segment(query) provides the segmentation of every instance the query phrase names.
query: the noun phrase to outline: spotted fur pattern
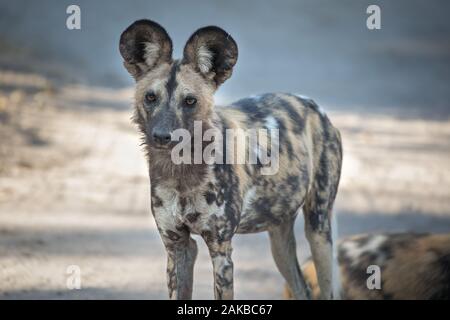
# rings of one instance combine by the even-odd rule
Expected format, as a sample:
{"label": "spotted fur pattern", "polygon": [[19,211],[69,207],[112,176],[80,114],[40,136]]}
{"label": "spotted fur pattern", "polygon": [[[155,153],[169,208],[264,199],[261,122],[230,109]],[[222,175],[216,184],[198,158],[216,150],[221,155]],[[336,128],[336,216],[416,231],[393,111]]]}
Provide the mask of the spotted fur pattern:
{"label": "spotted fur pattern", "polygon": [[[346,299],[403,300],[450,300],[450,234],[435,235],[425,234],[404,233],[402,234],[368,234],[355,236],[345,239],[339,243],[339,262],[342,279],[342,289],[341,296]],[[310,259],[302,267],[306,281],[311,289],[315,299],[319,298],[320,294],[315,267]],[[367,278],[371,275],[366,272],[369,265],[379,265],[381,273],[381,290],[374,289],[369,291],[366,284]],[[285,298],[293,297],[286,285]]]}
{"label": "spotted fur pattern", "polygon": [[[228,106],[214,106],[213,93],[231,74],[237,59],[237,46],[231,36],[217,27],[204,27],[193,34],[185,46],[183,59],[177,61],[166,55],[171,49],[171,41],[161,27],[150,20],[137,21],[123,33],[121,39],[121,52],[128,70],[137,79],[135,98],[135,121],[143,135],[145,149],[148,156],[151,185],[151,208],[168,255],[167,277],[170,297],[174,299],[192,298],[192,274],[197,248],[191,234],[199,234],[207,244],[213,264],[215,297],[219,299],[233,299],[232,237],[238,233],[269,232],[273,256],[280,271],[292,288],[296,298],[309,298],[309,294],[297,261],[293,226],[298,210],[303,207],[307,235],[320,275],[320,282],[324,298],[336,298],[336,290],[333,291],[331,213],[339,182],[342,154],[340,135],[314,101],[294,94],[272,93],[242,99]],[[155,143],[154,135],[183,128],[193,133],[193,121],[202,121],[203,130],[211,129],[223,135],[226,146],[225,129],[279,129],[279,171],[272,175],[261,175],[264,164],[174,164],[169,156],[173,143],[163,146]],[[152,46],[152,61],[163,61],[153,66],[140,66],[145,60],[146,46],[135,48],[136,38],[161,42]],[[186,106],[186,97],[196,97],[195,107]],[[146,98],[150,92],[157,98],[150,105]],[[160,51],[160,56],[155,53],[156,48],[166,48],[170,46],[170,50]],[[225,146],[222,151],[225,157],[230,152]]]}

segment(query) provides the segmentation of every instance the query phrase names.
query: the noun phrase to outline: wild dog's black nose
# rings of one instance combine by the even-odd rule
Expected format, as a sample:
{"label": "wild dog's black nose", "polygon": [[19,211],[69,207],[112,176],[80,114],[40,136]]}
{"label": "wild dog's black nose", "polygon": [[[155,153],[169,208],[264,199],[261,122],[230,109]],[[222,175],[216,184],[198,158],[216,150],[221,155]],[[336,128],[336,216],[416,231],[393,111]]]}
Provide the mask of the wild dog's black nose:
{"label": "wild dog's black nose", "polygon": [[166,145],[170,143],[171,141],[171,134],[168,132],[164,132],[156,130],[154,131],[153,131],[152,135],[154,142],[160,145]]}

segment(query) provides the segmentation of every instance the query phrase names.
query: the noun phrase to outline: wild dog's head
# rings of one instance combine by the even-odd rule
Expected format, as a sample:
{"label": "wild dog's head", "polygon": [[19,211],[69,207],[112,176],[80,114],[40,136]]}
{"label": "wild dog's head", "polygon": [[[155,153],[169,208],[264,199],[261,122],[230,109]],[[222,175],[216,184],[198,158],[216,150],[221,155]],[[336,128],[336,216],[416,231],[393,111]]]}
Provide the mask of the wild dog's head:
{"label": "wild dog's head", "polygon": [[171,140],[171,134],[175,129],[184,128],[193,133],[194,121],[202,121],[204,131],[211,119],[213,104],[213,94],[220,85],[231,76],[233,68],[237,60],[238,52],[237,45],[231,36],[223,30],[214,26],[205,27],[198,30],[190,37],[185,46],[182,60],[172,60],[172,42],[165,29],[155,22],[148,20],[139,20],[130,25],[122,34],[120,40],[120,52],[124,60],[125,67],[136,81],[136,92],[135,96],[136,110],[135,119],[144,134],[150,149],[169,149],[175,144]]}

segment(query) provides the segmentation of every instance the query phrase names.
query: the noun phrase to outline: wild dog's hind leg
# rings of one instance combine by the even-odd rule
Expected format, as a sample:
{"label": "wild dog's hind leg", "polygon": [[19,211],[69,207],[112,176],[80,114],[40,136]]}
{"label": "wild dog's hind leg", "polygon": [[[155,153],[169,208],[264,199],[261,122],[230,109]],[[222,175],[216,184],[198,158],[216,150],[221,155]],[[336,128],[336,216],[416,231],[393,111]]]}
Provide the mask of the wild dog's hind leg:
{"label": "wild dog's hind leg", "polygon": [[334,240],[337,232],[335,223],[331,222],[336,220],[332,213],[332,209],[336,194],[339,182],[341,166],[341,159],[340,142],[338,147],[332,148],[331,151],[323,149],[322,154],[311,192],[308,195],[304,205],[303,210],[305,221],[305,234],[310,246],[313,259],[316,268],[318,281],[321,292],[321,299],[339,299],[340,290],[339,279],[339,269],[337,264],[337,260]]}
{"label": "wild dog's hind leg", "polygon": [[330,220],[329,213],[323,212],[317,212],[304,210],[305,214],[305,234],[310,246],[313,259],[317,274],[318,281],[321,292],[321,299],[337,299],[339,294],[337,274],[334,274],[333,268],[338,268],[333,265],[336,263],[333,251],[333,242],[331,233],[334,232],[329,221]]}
{"label": "wild dog's hind leg", "polygon": [[287,282],[292,291],[292,293],[295,299],[310,299],[310,293],[299,266],[296,253],[296,244],[294,232],[294,219],[282,222],[280,225],[274,226],[269,229],[269,234],[271,245],[272,254],[276,264],[280,272]]}

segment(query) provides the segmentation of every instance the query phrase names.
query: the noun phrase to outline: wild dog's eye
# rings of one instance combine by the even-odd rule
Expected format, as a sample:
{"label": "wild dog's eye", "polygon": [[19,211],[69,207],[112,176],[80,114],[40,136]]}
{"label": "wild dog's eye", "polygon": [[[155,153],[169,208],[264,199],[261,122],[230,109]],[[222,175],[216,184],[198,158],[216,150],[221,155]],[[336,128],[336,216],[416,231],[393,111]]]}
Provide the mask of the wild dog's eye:
{"label": "wild dog's eye", "polygon": [[145,101],[146,104],[150,104],[154,103],[157,99],[156,95],[152,92],[147,92],[144,97]]}
{"label": "wild dog's eye", "polygon": [[196,104],[197,100],[196,98],[192,97],[186,97],[185,100],[186,105],[190,106],[194,106]]}

